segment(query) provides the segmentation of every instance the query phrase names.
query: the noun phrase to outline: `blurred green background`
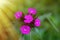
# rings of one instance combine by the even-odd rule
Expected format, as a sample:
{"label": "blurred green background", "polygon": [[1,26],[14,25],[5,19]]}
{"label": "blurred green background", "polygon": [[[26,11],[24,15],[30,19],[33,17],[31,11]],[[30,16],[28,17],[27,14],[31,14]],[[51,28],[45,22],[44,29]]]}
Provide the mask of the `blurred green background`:
{"label": "blurred green background", "polygon": [[[16,29],[19,34],[20,37],[22,37],[20,38],[21,40],[60,40],[60,0],[7,0],[10,1],[11,3],[8,4],[8,2],[7,2],[7,5],[5,6],[5,9],[1,7],[0,7],[2,9],[3,12],[6,12],[4,14],[8,15],[9,20],[13,23],[14,26],[16,26]],[[31,29],[31,33],[29,35],[23,35],[20,33],[19,27],[20,27],[20,25],[19,22],[13,16],[16,11],[21,11],[24,12],[26,15],[28,11],[27,9],[29,8],[32,7],[32,8],[36,8],[37,9],[37,15],[36,16],[38,16],[40,19],[41,20],[41,26],[37,28],[33,28],[33,29]],[[9,4],[12,4],[9,6]],[[3,19],[1,18],[1,19]],[[10,6],[11,6],[11,7]],[[18,26],[19,26],[19,27]]]}
{"label": "blurred green background", "polygon": [[[41,26],[38,28],[34,28],[32,29],[30,34],[28,35],[24,35],[22,39],[25,40],[60,40],[60,0],[24,0],[24,1],[22,5],[22,9],[19,9],[25,13],[27,13],[27,9],[30,7],[38,9],[37,10],[37,15],[35,16],[39,16],[39,17],[41,20]],[[20,4],[19,5],[20,7]]]}

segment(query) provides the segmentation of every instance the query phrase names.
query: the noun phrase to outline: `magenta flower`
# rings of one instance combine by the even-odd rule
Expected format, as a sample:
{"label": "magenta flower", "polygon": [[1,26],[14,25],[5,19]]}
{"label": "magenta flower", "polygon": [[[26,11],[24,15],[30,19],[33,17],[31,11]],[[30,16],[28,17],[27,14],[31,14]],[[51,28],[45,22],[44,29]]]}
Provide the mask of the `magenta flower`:
{"label": "magenta flower", "polygon": [[18,11],[17,13],[16,11],[15,18],[18,19],[22,19],[20,20],[23,24],[20,28],[21,33],[24,34],[29,34],[31,30],[31,28],[34,28],[35,26],[38,27],[42,24],[41,23],[40,19],[36,17],[37,18],[34,18],[34,14],[35,16],[37,12],[36,9],[32,8],[28,8],[28,13],[29,14],[23,15],[23,13]]}
{"label": "magenta flower", "polygon": [[38,27],[42,24],[41,23],[40,19],[36,18],[38,19],[35,19],[34,25],[37,27]]}
{"label": "magenta flower", "polygon": [[22,12],[18,12],[20,11],[16,12],[15,17],[17,19],[18,19],[22,17]]}
{"label": "magenta flower", "polygon": [[31,14],[35,15],[37,12],[37,10],[33,8],[28,8],[28,13]]}
{"label": "magenta flower", "polygon": [[32,15],[25,15],[24,18],[25,18],[24,22],[26,23],[30,23],[34,20],[33,19]]}
{"label": "magenta flower", "polygon": [[26,25],[24,25],[20,27],[20,30],[22,34],[29,34],[30,32],[30,26]]}

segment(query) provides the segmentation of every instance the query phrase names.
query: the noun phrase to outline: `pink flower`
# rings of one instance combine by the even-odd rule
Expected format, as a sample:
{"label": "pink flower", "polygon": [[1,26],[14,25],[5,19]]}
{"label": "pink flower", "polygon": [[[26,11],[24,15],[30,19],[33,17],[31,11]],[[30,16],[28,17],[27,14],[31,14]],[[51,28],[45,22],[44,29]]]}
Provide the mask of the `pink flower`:
{"label": "pink flower", "polygon": [[29,34],[30,32],[30,26],[26,25],[24,25],[20,27],[20,30],[22,34]]}
{"label": "pink flower", "polygon": [[18,11],[17,13],[16,11],[15,18],[18,19],[22,17],[22,12]]}
{"label": "pink flower", "polygon": [[31,14],[35,15],[37,12],[37,10],[33,8],[28,8],[28,13]]}
{"label": "pink flower", "polygon": [[25,15],[24,18],[25,18],[24,22],[26,23],[30,23],[34,20],[33,19],[32,15]]}
{"label": "pink flower", "polygon": [[21,21],[23,24],[20,28],[21,33],[24,34],[29,34],[31,29],[32,28],[36,27],[34,26],[39,27],[41,24],[40,18],[39,20],[36,16],[36,20],[34,17],[36,15],[37,11],[36,9],[32,8],[28,8],[28,14],[27,15],[23,15],[23,13],[19,11],[14,14],[16,15],[14,15],[16,19],[22,19],[18,21]]}
{"label": "pink flower", "polygon": [[37,27],[38,27],[42,24],[41,23],[40,19],[36,18],[38,19],[35,19],[34,25]]}

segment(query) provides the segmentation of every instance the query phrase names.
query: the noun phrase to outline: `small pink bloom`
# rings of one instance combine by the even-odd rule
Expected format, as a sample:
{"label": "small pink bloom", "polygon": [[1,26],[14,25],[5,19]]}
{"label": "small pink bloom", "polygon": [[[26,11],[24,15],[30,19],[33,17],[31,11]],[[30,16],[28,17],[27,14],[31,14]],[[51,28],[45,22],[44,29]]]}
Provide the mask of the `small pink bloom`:
{"label": "small pink bloom", "polygon": [[42,24],[41,23],[40,19],[36,18],[38,19],[35,19],[34,25],[37,27],[38,27]]}
{"label": "small pink bloom", "polygon": [[28,8],[28,13],[31,14],[35,15],[37,12],[37,10],[33,8]]}
{"label": "small pink bloom", "polygon": [[27,23],[31,23],[33,21],[33,17],[30,15],[25,15],[25,17],[23,18],[25,18],[24,22]]}
{"label": "small pink bloom", "polygon": [[22,17],[22,12],[18,12],[20,11],[16,12],[15,17],[17,19],[18,19]]}
{"label": "small pink bloom", "polygon": [[20,30],[22,34],[29,34],[30,32],[30,26],[26,25],[24,25],[20,27]]}

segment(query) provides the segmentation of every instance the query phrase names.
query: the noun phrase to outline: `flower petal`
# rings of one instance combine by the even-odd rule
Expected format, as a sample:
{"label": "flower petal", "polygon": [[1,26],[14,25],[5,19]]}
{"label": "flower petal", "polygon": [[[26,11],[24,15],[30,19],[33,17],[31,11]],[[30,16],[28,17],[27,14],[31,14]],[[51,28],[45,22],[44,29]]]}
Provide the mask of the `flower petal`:
{"label": "flower petal", "polygon": [[15,18],[18,19],[22,17],[22,12],[18,11],[17,13],[16,11]]}
{"label": "flower petal", "polygon": [[20,27],[20,30],[22,34],[29,34],[30,32],[30,26],[26,25],[24,25]]}
{"label": "flower petal", "polygon": [[31,14],[35,15],[37,12],[37,10],[33,8],[28,8],[28,13]]}
{"label": "flower petal", "polygon": [[33,17],[30,15],[25,15],[25,17],[23,18],[25,18],[24,22],[27,23],[31,23],[33,21]]}
{"label": "flower petal", "polygon": [[40,19],[36,18],[38,19],[35,19],[34,25],[37,27],[38,27],[42,24],[41,23]]}

